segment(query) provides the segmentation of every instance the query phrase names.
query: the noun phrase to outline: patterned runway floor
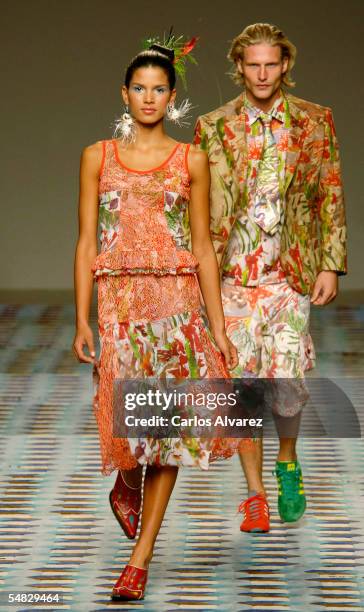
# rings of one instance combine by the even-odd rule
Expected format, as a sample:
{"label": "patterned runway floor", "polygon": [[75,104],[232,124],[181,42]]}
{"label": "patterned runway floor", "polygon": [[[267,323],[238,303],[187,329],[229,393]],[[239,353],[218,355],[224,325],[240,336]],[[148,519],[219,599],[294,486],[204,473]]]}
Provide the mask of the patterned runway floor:
{"label": "patterned runway floor", "polygon": [[[132,545],[121,532],[108,506],[108,496],[114,477],[106,478],[100,475],[98,440],[91,405],[91,369],[76,363],[70,349],[74,333],[73,307],[40,305],[14,306],[1,305],[0,404],[1,469],[0,487],[1,592],[42,590],[63,593],[63,603],[59,605],[0,604],[0,610],[62,609],[83,612],[111,610],[140,610],[147,612],[232,611],[291,612],[364,611],[364,447],[361,439],[300,439],[299,451],[308,497],[308,510],[299,523],[292,525],[282,524],[277,513],[275,480],[272,474],[276,450],[276,440],[266,440],[265,475],[272,513],[272,526],[270,534],[242,534],[239,530],[241,515],[236,514],[237,506],[246,493],[238,459],[213,465],[209,473],[189,469],[181,470],[157,545],[144,602],[119,604],[110,600],[111,587],[127,560]],[[364,307],[314,309],[311,325],[320,364],[312,376],[348,378],[348,392],[358,412],[363,413],[364,331]]]}

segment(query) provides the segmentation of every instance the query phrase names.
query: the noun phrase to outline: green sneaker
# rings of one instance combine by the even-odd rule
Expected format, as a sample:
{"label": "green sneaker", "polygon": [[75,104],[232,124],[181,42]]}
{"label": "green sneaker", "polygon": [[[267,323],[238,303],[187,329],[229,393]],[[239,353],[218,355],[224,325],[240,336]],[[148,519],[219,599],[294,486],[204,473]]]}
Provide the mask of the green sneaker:
{"label": "green sneaker", "polygon": [[287,462],[283,461],[277,461],[275,470],[274,472],[277,478],[278,486],[278,508],[281,519],[285,522],[295,522],[304,514],[306,507],[306,500],[303,483],[302,472],[300,465],[298,461]]}

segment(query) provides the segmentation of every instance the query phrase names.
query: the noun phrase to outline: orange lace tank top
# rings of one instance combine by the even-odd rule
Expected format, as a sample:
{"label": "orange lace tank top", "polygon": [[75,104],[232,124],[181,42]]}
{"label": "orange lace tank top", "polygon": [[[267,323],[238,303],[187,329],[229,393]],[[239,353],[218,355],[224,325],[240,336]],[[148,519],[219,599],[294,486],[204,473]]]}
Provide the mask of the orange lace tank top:
{"label": "orange lace tank top", "polygon": [[119,158],[116,140],[103,141],[103,156],[99,184],[99,220],[101,249],[92,266],[95,279],[101,275],[136,274],[155,274],[159,275],[195,273],[198,263],[190,248],[190,230],[188,212],[190,192],[190,180],[187,163],[189,144],[177,143],[169,157],[159,167],[145,171],[132,170],[126,167]]}

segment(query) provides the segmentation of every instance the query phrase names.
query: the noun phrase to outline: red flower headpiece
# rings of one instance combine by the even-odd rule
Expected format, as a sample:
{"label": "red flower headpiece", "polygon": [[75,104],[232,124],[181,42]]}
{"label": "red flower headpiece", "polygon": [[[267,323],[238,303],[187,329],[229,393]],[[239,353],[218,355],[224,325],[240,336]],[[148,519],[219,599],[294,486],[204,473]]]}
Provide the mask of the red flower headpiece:
{"label": "red flower headpiece", "polygon": [[172,27],[167,38],[164,36],[162,42],[158,37],[154,37],[144,40],[142,44],[144,49],[149,49],[154,46],[159,47],[162,53],[164,47],[170,53],[165,55],[170,56],[172,50],[175,58],[171,60],[174,65],[177,74],[181,79],[185,88],[186,88],[186,60],[188,60],[192,63],[197,64],[197,62],[191,53],[199,39],[198,37],[194,37],[187,41],[186,41],[184,36],[175,37],[172,33]]}

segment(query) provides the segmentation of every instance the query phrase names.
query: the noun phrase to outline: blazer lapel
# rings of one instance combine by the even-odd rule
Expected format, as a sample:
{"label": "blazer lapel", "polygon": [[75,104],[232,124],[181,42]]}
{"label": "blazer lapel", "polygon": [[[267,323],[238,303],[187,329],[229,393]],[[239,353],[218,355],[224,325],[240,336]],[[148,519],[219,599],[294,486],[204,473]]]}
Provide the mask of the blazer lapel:
{"label": "blazer lapel", "polygon": [[288,139],[288,146],[285,164],[285,176],[283,192],[284,197],[295,173],[300,156],[304,148],[304,143],[307,133],[307,125],[309,120],[309,116],[295,105],[293,98],[290,94],[285,94],[288,102],[289,108],[291,125],[289,130]]}
{"label": "blazer lapel", "polygon": [[234,170],[236,181],[240,189],[245,183],[246,179],[248,155],[246,135],[245,116],[242,111],[243,99],[243,95],[241,95],[233,102],[231,115],[227,116],[225,123],[225,133],[227,138],[229,139],[234,161]]}

